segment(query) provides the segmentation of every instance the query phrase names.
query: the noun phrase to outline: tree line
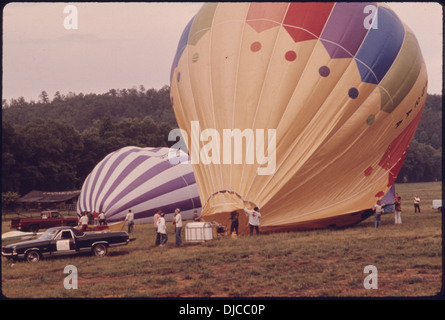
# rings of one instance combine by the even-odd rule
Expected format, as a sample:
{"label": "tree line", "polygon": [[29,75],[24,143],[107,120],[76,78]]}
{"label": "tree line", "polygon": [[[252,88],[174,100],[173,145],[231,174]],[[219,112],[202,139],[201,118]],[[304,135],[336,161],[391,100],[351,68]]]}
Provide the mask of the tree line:
{"label": "tree line", "polygon": [[420,121],[418,127],[409,147],[403,166],[396,181],[400,183],[407,182],[417,182],[442,181],[442,95],[428,95],[425,107]]}
{"label": "tree line", "polygon": [[2,192],[13,191],[23,195],[33,190],[59,191],[80,189],[85,179],[95,166],[108,154],[126,146],[151,147],[167,147],[173,143],[168,141],[168,133],[177,126],[170,102],[168,86],[158,90],[146,90],[142,87],[138,89],[111,90],[104,94],[70,94],[63,96],[57,92],[51,101],[44,90],[38,102],[26,102],[23,97],[9,102],[3,101],[2,116]]}
{"label": "tree line", "polygon": [[[178,126],[171,106],[168,87],[147,90],[141,86],[137,88],[118,90],[113,89],[103,94],[74,94],[62,95],[57,91],[52,100],[44,90],[37,101],[26,102],[23,97],[2,102],[2,192],[16,192],[23,195],[32,190],[57,191],[80,189],[86,177],[106,155],[125,146],[154,147],[168,147],[175,142],[168,142],[168,133]],[[422,118],[398,178],[398,182],[415,182],[440,180],[442,175],[441,167],[442,151],[442,96],[429,95]]]}

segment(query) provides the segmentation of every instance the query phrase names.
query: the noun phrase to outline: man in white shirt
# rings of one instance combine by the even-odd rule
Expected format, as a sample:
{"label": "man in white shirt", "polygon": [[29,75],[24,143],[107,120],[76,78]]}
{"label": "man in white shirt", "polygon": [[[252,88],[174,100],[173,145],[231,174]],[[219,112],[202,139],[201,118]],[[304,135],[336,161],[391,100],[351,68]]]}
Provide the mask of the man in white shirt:
{"label": "man in white shirt", "polygon": [[173,219],[173,222],[175,226],[176,242],[176,246],[183,246],[182,239],[181,240],[182,221],[182,217],[180,213],[180,209],[176,208],[178,209],[175,209],[175,215]]}
{"label": "man in white shirt", "polygon": [[125,220],[128,226],[128,233],[133,233],[134,219],[134,215],[131,210],[129,210],[126,216]]}
{"label": "man in white shirt", "polygon": [[79,225],[83,226],[82,227],[81,231],[85,231],[87,229],[88,225],[88,221],[89,221],[88,217],[86,213],[83,213],[79,220]]}
{"label": "man in white shirt", "polygon": [[105,215],[104,212],[101,212],[99,215],[99,221],[100,225],[106,225]]}
{"label": "man in white shirt", "polygon": [[414,198],[414,205],[415,213],[418,213],[416,212],[420,213],[420,197],[416,194]]}
{"label": "man in white shirt", "polygon": [[160,215],[162,211],[159,209],[158,209],[155,214],[153,219],[153,223],[155,228],[156,234],[155,246],[161,245],[160,244],[160,234],[158,230],[158,221],[160,217]]}
{"label": "man in white shirt", "polygon": [[258,207],[255,207],[254,210],[250,210],[246,208],[244,208],[244,211],[248,214],[249,218],[250,234],[251,236],[253,233],[253,229],[255,229],[258,236],[260,234],[259,229],[261,214],[259,211]]}
{"label": "man in white shirt", "polygon": [[379,228],[381,224],[381,215],[384,213],[381,202],[382,201],[378,200],[376,205],[375,205],[373,209],[375,213],[375,218],[374,220],[375,228]]}
{"label": "man in white shirt", "polygon": [[160,235],[160,246],[162,247],[166,244],[167,240],[167,232],[165,220],[164,215],[166,215],[162,212],[161,211],[160,216],[157,221],[157,225],[158,229],[157,230]]}

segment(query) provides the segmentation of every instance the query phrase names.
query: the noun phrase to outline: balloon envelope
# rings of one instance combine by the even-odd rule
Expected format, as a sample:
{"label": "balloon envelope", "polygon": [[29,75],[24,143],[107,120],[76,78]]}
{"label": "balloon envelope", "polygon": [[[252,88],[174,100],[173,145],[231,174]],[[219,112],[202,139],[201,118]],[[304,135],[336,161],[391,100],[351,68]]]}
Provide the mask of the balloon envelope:
{"label": "balloon envelope", "polygon": [[[151,222],[157,209],[161,209],[170,218],[176,208],[181,209],[182,218],[191,218],[195,209],[200,211],[201,205],[191,164],[181,164],[188,161],[188,154],[167,148],[151,148],[125,147],[114,152],[105,157],[93,170],[85,180],[79,197],[77,210],[79,214],[86,211],[95,212],[104,212],[108,222],[122,221],[130,209],[134,213],[135,223]],[[169,160],[169,151],[173,153],[174,162]]]}
{"label": "balloon envelope", "polygon": [[[262,230],[286,230],[297,228],[351,224],[369,216],[369,210],[392,186],[402,165],[408,147],[420,119],[427,95],[427,76],[424,62],[415,36],[388,6],[375,3],[210,3],[204,5],[186,27],[180,39],[171,70],[171,100],[179,126],[187,133],[187,142],[203,207],[203,216],[209,220],[226,221],[230,211],[258,205],[262,214]],[[233,149],[229,156],[222,150],[224,131],[245,133],[241,151]],[[268,174],[258,174],[269,165],[274,171]],[[249,155],[253,149],[256,155],[253,162]],[[263,133],[263,145],[256,143]],[[240,153],[243,161],[234,161]]]}

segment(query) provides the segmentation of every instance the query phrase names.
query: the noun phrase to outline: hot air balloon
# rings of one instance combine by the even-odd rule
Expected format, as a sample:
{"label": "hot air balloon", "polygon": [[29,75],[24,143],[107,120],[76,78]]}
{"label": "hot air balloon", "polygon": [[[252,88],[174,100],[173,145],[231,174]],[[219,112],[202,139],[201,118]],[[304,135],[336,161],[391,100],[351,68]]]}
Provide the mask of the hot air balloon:
{"label": "hot air balloon", "polygon": [[201,206],[195,179],[191,165],[186,163],[189,158],[183,151],[166,148],[142,148],[129,146],[118,150],[108,155],[100,162],[96,166],[86,179],[82,187],[78,201],[77,210],[79,214],[86,211],[95,212],[104,212],[107,222],[116,222],[124,220],[128,210],[132,210],[136,223],[152,222],[156,209],[162,209],[166,215],[166,219],[172,217],[175,208],[180,208],[184,219],[193,217],[193,210],[201,210]]}
{"label": "hot air balloon", "polygon": [[367,217],[376,201],[384,196],[394,183],[420,119],[427,95],[427,73],[418,43],[414,34],[387,5],[374,3],[211,3],[205,4],[186,26],[180,39],[171,70],[171,101],[190,156],[203,208],[203,219],[225,222],[231,211],[258,206],[262,215],[261,224],[263,231],[285,230],[350,225]]}

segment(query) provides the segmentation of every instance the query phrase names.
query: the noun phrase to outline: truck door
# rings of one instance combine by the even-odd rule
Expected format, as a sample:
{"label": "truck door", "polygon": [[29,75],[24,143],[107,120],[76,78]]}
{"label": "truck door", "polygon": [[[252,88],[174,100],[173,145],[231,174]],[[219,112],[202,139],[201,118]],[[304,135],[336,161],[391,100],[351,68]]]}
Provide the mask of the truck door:
{"label": "truck door", "polygon": [[68,254],[72,254],[76,253],[75,240],[74,236],[71,230],[67,229],[65,230],[61,230],[56,236],[53,241],[52,246],[52,254],[55,255]]}

